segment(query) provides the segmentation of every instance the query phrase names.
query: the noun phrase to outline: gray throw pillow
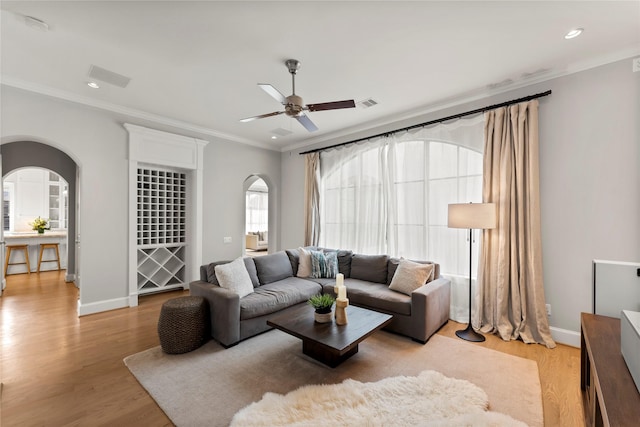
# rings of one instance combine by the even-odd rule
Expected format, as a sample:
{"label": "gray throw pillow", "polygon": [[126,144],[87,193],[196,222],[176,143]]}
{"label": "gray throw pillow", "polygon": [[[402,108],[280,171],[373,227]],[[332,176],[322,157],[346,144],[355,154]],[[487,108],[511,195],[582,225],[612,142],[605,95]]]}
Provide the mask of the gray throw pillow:
{"label": "gray throw pillow", "polygon": [[257,270],[257,274],[261,285],[263,285],[281,280],[285,278],[294,276],[291,264],[287,255],[283,250],[275,253],[254,258],[254,262]]}
{"label": "gray throw pillow", "polygon": [[299,249],[287,249],[285,251],[290,261],[291,267],[292,267],[292,271],[294,276],[298,276],[297,275],[299,260]]}
{"label": "gray throw pillow", "polygon": [[253,287],[256,288],[260,286],[260,283],[257,274],[256,265],[255,267],[254,259],[251,257],[244,257],[243,260],[248,273],[249,273]]}
{"label": "gray throw pillow", "polygon": [[350,277],[356,279],[378,283],[387,284],[387,264],[389,257],[386,255],[370,255],[354,254],[351,259],[351,266]]}

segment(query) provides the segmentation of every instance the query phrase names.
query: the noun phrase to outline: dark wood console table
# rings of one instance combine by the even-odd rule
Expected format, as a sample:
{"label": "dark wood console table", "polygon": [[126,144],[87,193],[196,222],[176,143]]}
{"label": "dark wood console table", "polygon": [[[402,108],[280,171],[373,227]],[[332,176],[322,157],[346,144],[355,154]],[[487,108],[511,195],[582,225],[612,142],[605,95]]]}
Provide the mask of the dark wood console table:
{"label": "dark wood console table", "polygon": [[586,426],[637,427],[640,423],[640,394],[637,389],[621,353],[621,332],[620,319],[605,316],[582,313],[581,318],[581,386]]}

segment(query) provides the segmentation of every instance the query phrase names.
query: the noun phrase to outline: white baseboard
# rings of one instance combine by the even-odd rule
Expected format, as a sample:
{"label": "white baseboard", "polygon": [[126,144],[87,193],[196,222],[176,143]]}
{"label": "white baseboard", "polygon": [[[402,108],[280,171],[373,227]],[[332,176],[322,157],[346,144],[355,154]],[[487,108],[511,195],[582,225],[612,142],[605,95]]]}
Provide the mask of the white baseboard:
{"label": "white baseboard", "polygon": [[114,299],[101,301],[85,304],[81,304],[80,300],[78,300],[78,316],[83,316],[116,309],[128,307],[129,305],[129,300],[127,297]]}
{"label": "white baseboard", "polygon": [[129,297],[129,304],[127,304],[131,307],[135,307],[138,306],[138,294],[131,294]]}
{"label": "white baseboard", "polygon": [[559,328],[555,327],[550,327],[551,334],[553,339],[558,343],[578,348],[580,348],[581,339],[580,332],[573,331]]}

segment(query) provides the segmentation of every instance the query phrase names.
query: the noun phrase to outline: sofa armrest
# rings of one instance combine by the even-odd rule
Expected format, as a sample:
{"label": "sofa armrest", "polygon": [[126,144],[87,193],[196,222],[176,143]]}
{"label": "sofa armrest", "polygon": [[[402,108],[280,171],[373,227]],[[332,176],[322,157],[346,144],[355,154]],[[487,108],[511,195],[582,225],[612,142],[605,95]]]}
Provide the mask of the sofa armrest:
{"label": "sofa armrest", "polygon": [[420,287],[411,294],[411,317],[416,319],[413,323],[415,329],[412,335],[415,339],[424,343],[443,325],[448,321],[450,310],[450,280],[441,277]]}
{"label": "sofa armrest", "polygon": [[216,285],[202,281],[195,281],[190,283],[190,294],[196,296],[202,296],[208,301],[210,310],[211,332],[212,337],[226,347],[233,345],[240,341],[240,303],[238,294]]}

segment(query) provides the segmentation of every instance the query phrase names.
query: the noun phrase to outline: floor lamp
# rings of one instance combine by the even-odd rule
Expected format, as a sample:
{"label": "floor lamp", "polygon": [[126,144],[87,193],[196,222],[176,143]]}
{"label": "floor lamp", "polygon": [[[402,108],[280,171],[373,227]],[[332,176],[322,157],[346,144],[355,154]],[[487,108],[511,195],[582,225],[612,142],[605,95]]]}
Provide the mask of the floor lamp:
{"label": "floor lamp", "polygon": [[448,209],[448,228],[463,228],[469,230],[469,320],[467,328],[463,330],[456,331],[456,335],[460,338],[468,341],[477,342],[485,341],[485,337],[475,331],[472,326],[472,319],[471,315],[472,309],[472,235],[473,229],[491,229],[496,227],[496,208],[494,203],[468,203],[466,204],[449,204]]}

